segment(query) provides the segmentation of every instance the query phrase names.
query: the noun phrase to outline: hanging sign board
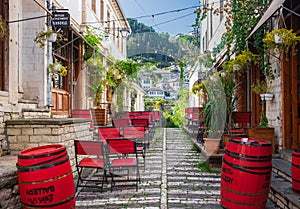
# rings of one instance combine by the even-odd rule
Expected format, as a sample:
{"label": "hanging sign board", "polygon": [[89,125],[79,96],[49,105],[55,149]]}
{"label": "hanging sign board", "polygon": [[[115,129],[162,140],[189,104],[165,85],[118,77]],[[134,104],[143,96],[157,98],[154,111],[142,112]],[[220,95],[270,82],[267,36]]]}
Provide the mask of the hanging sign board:
{"label": "hanging sign board", "polygon": [[56,27],[57,28],[69,27],[70,25],[70,14],[67,12],[54,12],[52,15],[52,26]]}

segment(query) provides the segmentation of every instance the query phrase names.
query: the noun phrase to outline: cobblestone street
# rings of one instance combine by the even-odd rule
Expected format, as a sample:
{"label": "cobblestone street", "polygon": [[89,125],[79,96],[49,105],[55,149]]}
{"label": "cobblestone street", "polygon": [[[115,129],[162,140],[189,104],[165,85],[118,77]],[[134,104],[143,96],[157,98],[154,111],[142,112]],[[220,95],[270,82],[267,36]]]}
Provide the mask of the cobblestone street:
{"label": "cobblestone street", "polygon": [[79,190],[77,195],[76,208],[168,208],[221,208],[220,203],[220,174],[203,172],[196,165],[206,160],[200,155],[194,147],[189,137],[182,129],[168,129],[166,128],[157,130],[146,156],[146,165],[145,170],[141,167],[141,183],[137,192],[134,187],[118,190],[110,191],[110,184],[105,185],[103,193],[84,190]]}

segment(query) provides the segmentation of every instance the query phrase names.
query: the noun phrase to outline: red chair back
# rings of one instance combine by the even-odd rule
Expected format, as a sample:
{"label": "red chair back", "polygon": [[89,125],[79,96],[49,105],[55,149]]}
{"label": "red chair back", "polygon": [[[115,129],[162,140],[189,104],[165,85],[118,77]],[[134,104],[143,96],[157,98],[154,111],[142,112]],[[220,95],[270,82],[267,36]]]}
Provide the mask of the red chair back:
{"label": "red chair back", "polygon": [[136,153],[136,145],[135,141],[131,140],[132,139],[120,138],[114,138],[112,139],[107,139],[107,143],[109,144],[109,153],[112,154],[132,154]]}
{"label": "red chair back", "polygon": [[249,124],[251,121],[251,113],[249,112],[232,112],[232,118],[234,123],[242,124],[246,125],[244,124]]}
{"label": "red chair back", "polygon": [[149,128],[149,120],[145,118],[135,118],[131,120],[131,121],[132,126],[139,127],[137,126],[141,126],[144,127],[147,131]]}
{"label": "red chair back", "polygon": [[75,148],[75,154],[80,155],[89,155],[100,156],[104,154],[103,143],[102,141],[84,141],[74,140]]}
{"label": "red chair back", "polygon": [[123,130],[123,137],[126,138],[136,138],[140,139],[145,137],[145,128],[142,126],[138,127],[134,127],[128,126],[130,127],[124,127]]}
{"label": "red chair back", "polygon": [[129,126],[129,119],[113,119],[112,122],[113,126],[116,127],[124,127]]}
{"label": "red chair back", "polygon": [[105,144],[106,143],[106,139],[111,138],[119,138],[120,136],[120,132],[119,128],[115,127],[101,127],[99,128],[98,129],[98,139],[102,140]]}

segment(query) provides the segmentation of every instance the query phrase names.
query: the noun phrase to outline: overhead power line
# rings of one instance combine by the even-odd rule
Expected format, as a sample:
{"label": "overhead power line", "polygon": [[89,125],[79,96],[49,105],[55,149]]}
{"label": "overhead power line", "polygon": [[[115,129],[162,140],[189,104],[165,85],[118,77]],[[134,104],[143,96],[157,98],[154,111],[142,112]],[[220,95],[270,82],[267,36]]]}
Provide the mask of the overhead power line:
{"label": "overhead power line", "polygon": [[[204,6],[205,5],[199,5],[195,6],[192,6],[179,9],[177,9],[161,12],[153,14],[148,15],[144,15],[136,17],[129,17],[127,18],[134,19],[151,18],[153,18],[157,16],[159,16],[176,12],[181,12],[186,10],[200,8]],[[122,18],[122,19],[107,20],[103,21],[86,22],[83,24],[91,24],[115,22],[123,21],[127,19]],[[206,4],[205,7],[212,6],[216,5],[220,3],[221,2],[217,1],[215,2],[211,2],[210,4]],[[141,9],[143,10],[145,14],[147,14],[146,12],[137,1],[136,2]],[[190,13],[189,15],[191,15]]]}
{"label": "overhead power line", "polygon": [[172,10],[158,13],[150,15],[139,16],[132,19],[139,19],[151,17],[154,18],[156,16],[158,16],[171,13],[184,11],[189,9],[198,8],[199,6],[200,5],[196,6],[193,6],[181,9]]}
{"label": "overhead power line", "polygon": [[195,14],[193,13],[189,13],[191,14],[187,14],[176,18],[174,18],[163,22],[150,26],[153,27],[164,24],[174,21],[178,20],[179,19],[184,18],[188,16]]}
{"label": "overhead power line", "polygon": [[[160,16],[166,14],[177,12],[185,11],[186,10],[200,7],[199,5],[197,6],[193,6],[185,8],[172,10],[162,12],[149,15],[145,15],[136,17],[128,17],[131,19],[138,19],[147,18],[151,17],[152,18],[156,16]],[[89,24],[104,23],[112,22],[117,21],[123,21],[127,19],[121,18],[123,19],[118,19],[102,21],[90,22],[85,22],[85,24]]]}

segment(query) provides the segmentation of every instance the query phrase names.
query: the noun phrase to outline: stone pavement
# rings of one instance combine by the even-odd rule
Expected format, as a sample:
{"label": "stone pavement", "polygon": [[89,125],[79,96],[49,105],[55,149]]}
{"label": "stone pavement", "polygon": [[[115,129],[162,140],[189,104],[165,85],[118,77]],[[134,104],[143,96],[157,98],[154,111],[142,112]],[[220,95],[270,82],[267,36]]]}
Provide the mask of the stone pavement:
{"label": "stone pavement", "polygon": [[189,136],[181,129],[175,129],[163,128],[156,131],[146,157],[146,165],[145,170],[141,169],[141,183],[137,192],[134,187],[130,188],[123,188],[123,190],[115,190],[111,193],[109,184],[102,193],[89,191],[88,189],[80,190],[77,195],[76,209],[87,208],[147,208],[151,209],[159,208],[163,209],[170,208],[221,208],[220,203],[220,173],[214,173],[201,171],[196,165],[205,161],[204,157],[194,148]]}

